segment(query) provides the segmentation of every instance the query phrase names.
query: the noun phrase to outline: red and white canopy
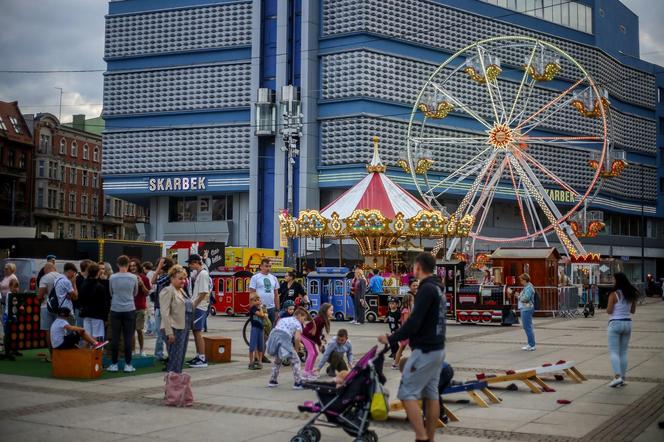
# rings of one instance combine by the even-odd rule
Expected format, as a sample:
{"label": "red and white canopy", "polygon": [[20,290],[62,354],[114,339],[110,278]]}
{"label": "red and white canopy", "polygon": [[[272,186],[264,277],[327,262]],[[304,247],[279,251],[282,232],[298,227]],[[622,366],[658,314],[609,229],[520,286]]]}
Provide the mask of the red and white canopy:
{"label": "red and white canopy", "polygon": [[396,213],[401,212],[405,219],[413,218],[420,210],[428,210],[429,208],[405,190],[396,184],[384,174],[386,167],[382,164],[378,152],[377,139],[374,143],[374,152],[372,161],[367,167],[369,174],[327,206],[320,211],[321,215],[327,219],[331,218],[333,212],[337,213],[341,219],[347,218],[356,210],[366,209],[368,210],[375,209],[380,211],[385,218],[394,219]]}

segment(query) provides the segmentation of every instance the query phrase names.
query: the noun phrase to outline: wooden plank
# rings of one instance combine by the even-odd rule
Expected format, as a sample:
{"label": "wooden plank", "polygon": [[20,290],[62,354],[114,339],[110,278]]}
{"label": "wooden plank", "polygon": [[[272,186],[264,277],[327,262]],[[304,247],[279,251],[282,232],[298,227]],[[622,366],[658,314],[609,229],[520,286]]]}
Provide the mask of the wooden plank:
{"label": "wooden plank", "polygon": [[583,381],[587,381],[588,379],[575,367],[571,367],[570,369],[577,377]]}
{"label": "wooden plank", "polygon": [[525,371],[507,375],[501,375],[493,377],[487,377],[482,380],[489,384],[519,380],[522,380],[532,378],[536,376],[536,370],[528,370],[530,371]]}
{"label": "wooden plank", "polygon": [[[403,403],[400,401],[392,401],[389,405],[389,411],[404,411]],[[437,422],[437,428],[445,428],[446,426],[442,420],[438,419]],[[418,401],[420,410],[422,410],[422,401]],[[450,418],[450,420],[455,421],[459,421],[455,414],[454,419]],[[452,413],[446,408],[445,406],[446,413]]]}
{"label": "wooden plank", "polygon": [[564,371],[568,376],[573,381],[577,383],[581,383],[582,381],[573,371],[569,369],[565,369]]}
{"label": "wooden plank", "polygon": [[525,383],[530,389],[532,393],[539,394],[543,393],[542,392],[535,384],[528,379],[521,379],[521,381]]}
{"label": "wooden plank", "polygon": [[457,415],[452,412],[447,406],[443,405],[443,407],[445,414],[451,422],[457,422],[460,420]]}
{"label": "wooden plank", "polygon": [[467,392],[473,401],[479,406],[483,408],[487,408],[489,407],[487,403],[483,400],[481,396],[480,396],[474,391],[469,391]]}
{"label": "wooden plank", "polygon": [[490,402],[496,404],[500,404],[501,400],[492,392],[491,392],[489,388],[483,388],[481,390],[485,396],[489,399]]}
{"label": "wooden plank", "polygon": [[550,388],[539,376],[535,376],[535,377],[531,379],[533,381],[539,385],[544,391],[549,390]]}

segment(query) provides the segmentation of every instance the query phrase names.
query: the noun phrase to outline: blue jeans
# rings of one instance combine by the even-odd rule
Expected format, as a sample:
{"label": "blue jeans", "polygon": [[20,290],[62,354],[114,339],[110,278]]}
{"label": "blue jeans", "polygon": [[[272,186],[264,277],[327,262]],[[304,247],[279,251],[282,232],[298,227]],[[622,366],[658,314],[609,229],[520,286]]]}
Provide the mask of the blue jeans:
{"label": "blue jeans", "polygon": [[161,318],[160,309],[155,308],[154,313],[154,318],[156,334],[155,349],[154,354],[156,358],[160,359],[164,359],[164,340],[163,335],[160,331]]}
{"label": "blue jeans", "polygon": [[533,323],[533,319],[534,309],[529,309],[521,310],[521,317],[522,325],[527,337],[527,342],[529,346],[534,347],[536,346],[535,339]]}
{"label": "blue jeans", "polygon": [[625,321],[611,320],[608,325],[608,346],[613,373],[619,375],[624,379],[626,374],[628,363],[628,359],[627,355],[628,351],[628,346],[631,334],[632,325],[632,321]]}
{"label": "blue jeans", "polygon": [[257,351],[263,353],[264,351],[264,329],[253,325],[252,324],[250,338],[249,351],[252,352]]}
{"label": "blue jeans", "polygon": [[267,309],[268,318],[269,318],[273,326],[274,326],[275,322],[277,318],[277,312],[276,307],[272,307]]}

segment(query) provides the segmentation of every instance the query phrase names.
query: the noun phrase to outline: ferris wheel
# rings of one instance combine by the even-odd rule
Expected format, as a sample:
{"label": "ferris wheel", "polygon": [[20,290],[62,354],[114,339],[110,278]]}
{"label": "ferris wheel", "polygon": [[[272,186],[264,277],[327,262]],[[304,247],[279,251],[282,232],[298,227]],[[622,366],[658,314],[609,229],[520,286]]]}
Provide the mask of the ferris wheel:
{"label": "ferris wheel", "polygon": [[[427,204],[450,217],[451,222],[470,216],[475,220],[464,248],[474,250],[476,241],[507,243],[531,242],[542,237],[548,246],[548,236],[555,234],[569,256],[582,256],[586,253],[569,221],[577,211],[585,209],[611,165],[608,93],[596,84],[586,70],[570,55],[548,42],[524,36],[493,37],[471,44],[451,56],[435,70],[417,96],[408,127],[406,152],[400,163],[412,176],[420,194]],[[499,201],[512,203],[518,216],[519,229],[486,228],[488,214]],[[460,238],[445,244],[448,259],[456,249],[463,249]],[[435,253],[444,245],[438,241]],[[596,167],[587,167],[593,160]]]}

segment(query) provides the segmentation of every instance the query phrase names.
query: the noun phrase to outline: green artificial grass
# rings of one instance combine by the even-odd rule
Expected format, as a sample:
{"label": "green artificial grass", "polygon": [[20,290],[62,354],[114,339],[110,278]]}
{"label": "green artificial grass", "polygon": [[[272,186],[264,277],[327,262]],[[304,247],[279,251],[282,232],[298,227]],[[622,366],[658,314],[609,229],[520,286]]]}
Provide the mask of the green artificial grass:
{"label": "green artificial grass", "polygon": [[[38,356],[46,353],[48,349],[38,349],[36,350],[28,350],[22,351],[23,356],[16,356],[16,361],[0,360],[0,374],[18,375],[31,377],[48,378],[53,378],[51,372],[51,364],[43,361],[43,356]],[[138,375],[156,373],[161,372],[163,365],[160,363],[156,363],[151,367],[138,368],[135,373],[126,373],[122,372],[110,373],[105,370],[99,378],[91,379],[69,379],[72,380],[86,382],[125,377],[129,377]]]}

